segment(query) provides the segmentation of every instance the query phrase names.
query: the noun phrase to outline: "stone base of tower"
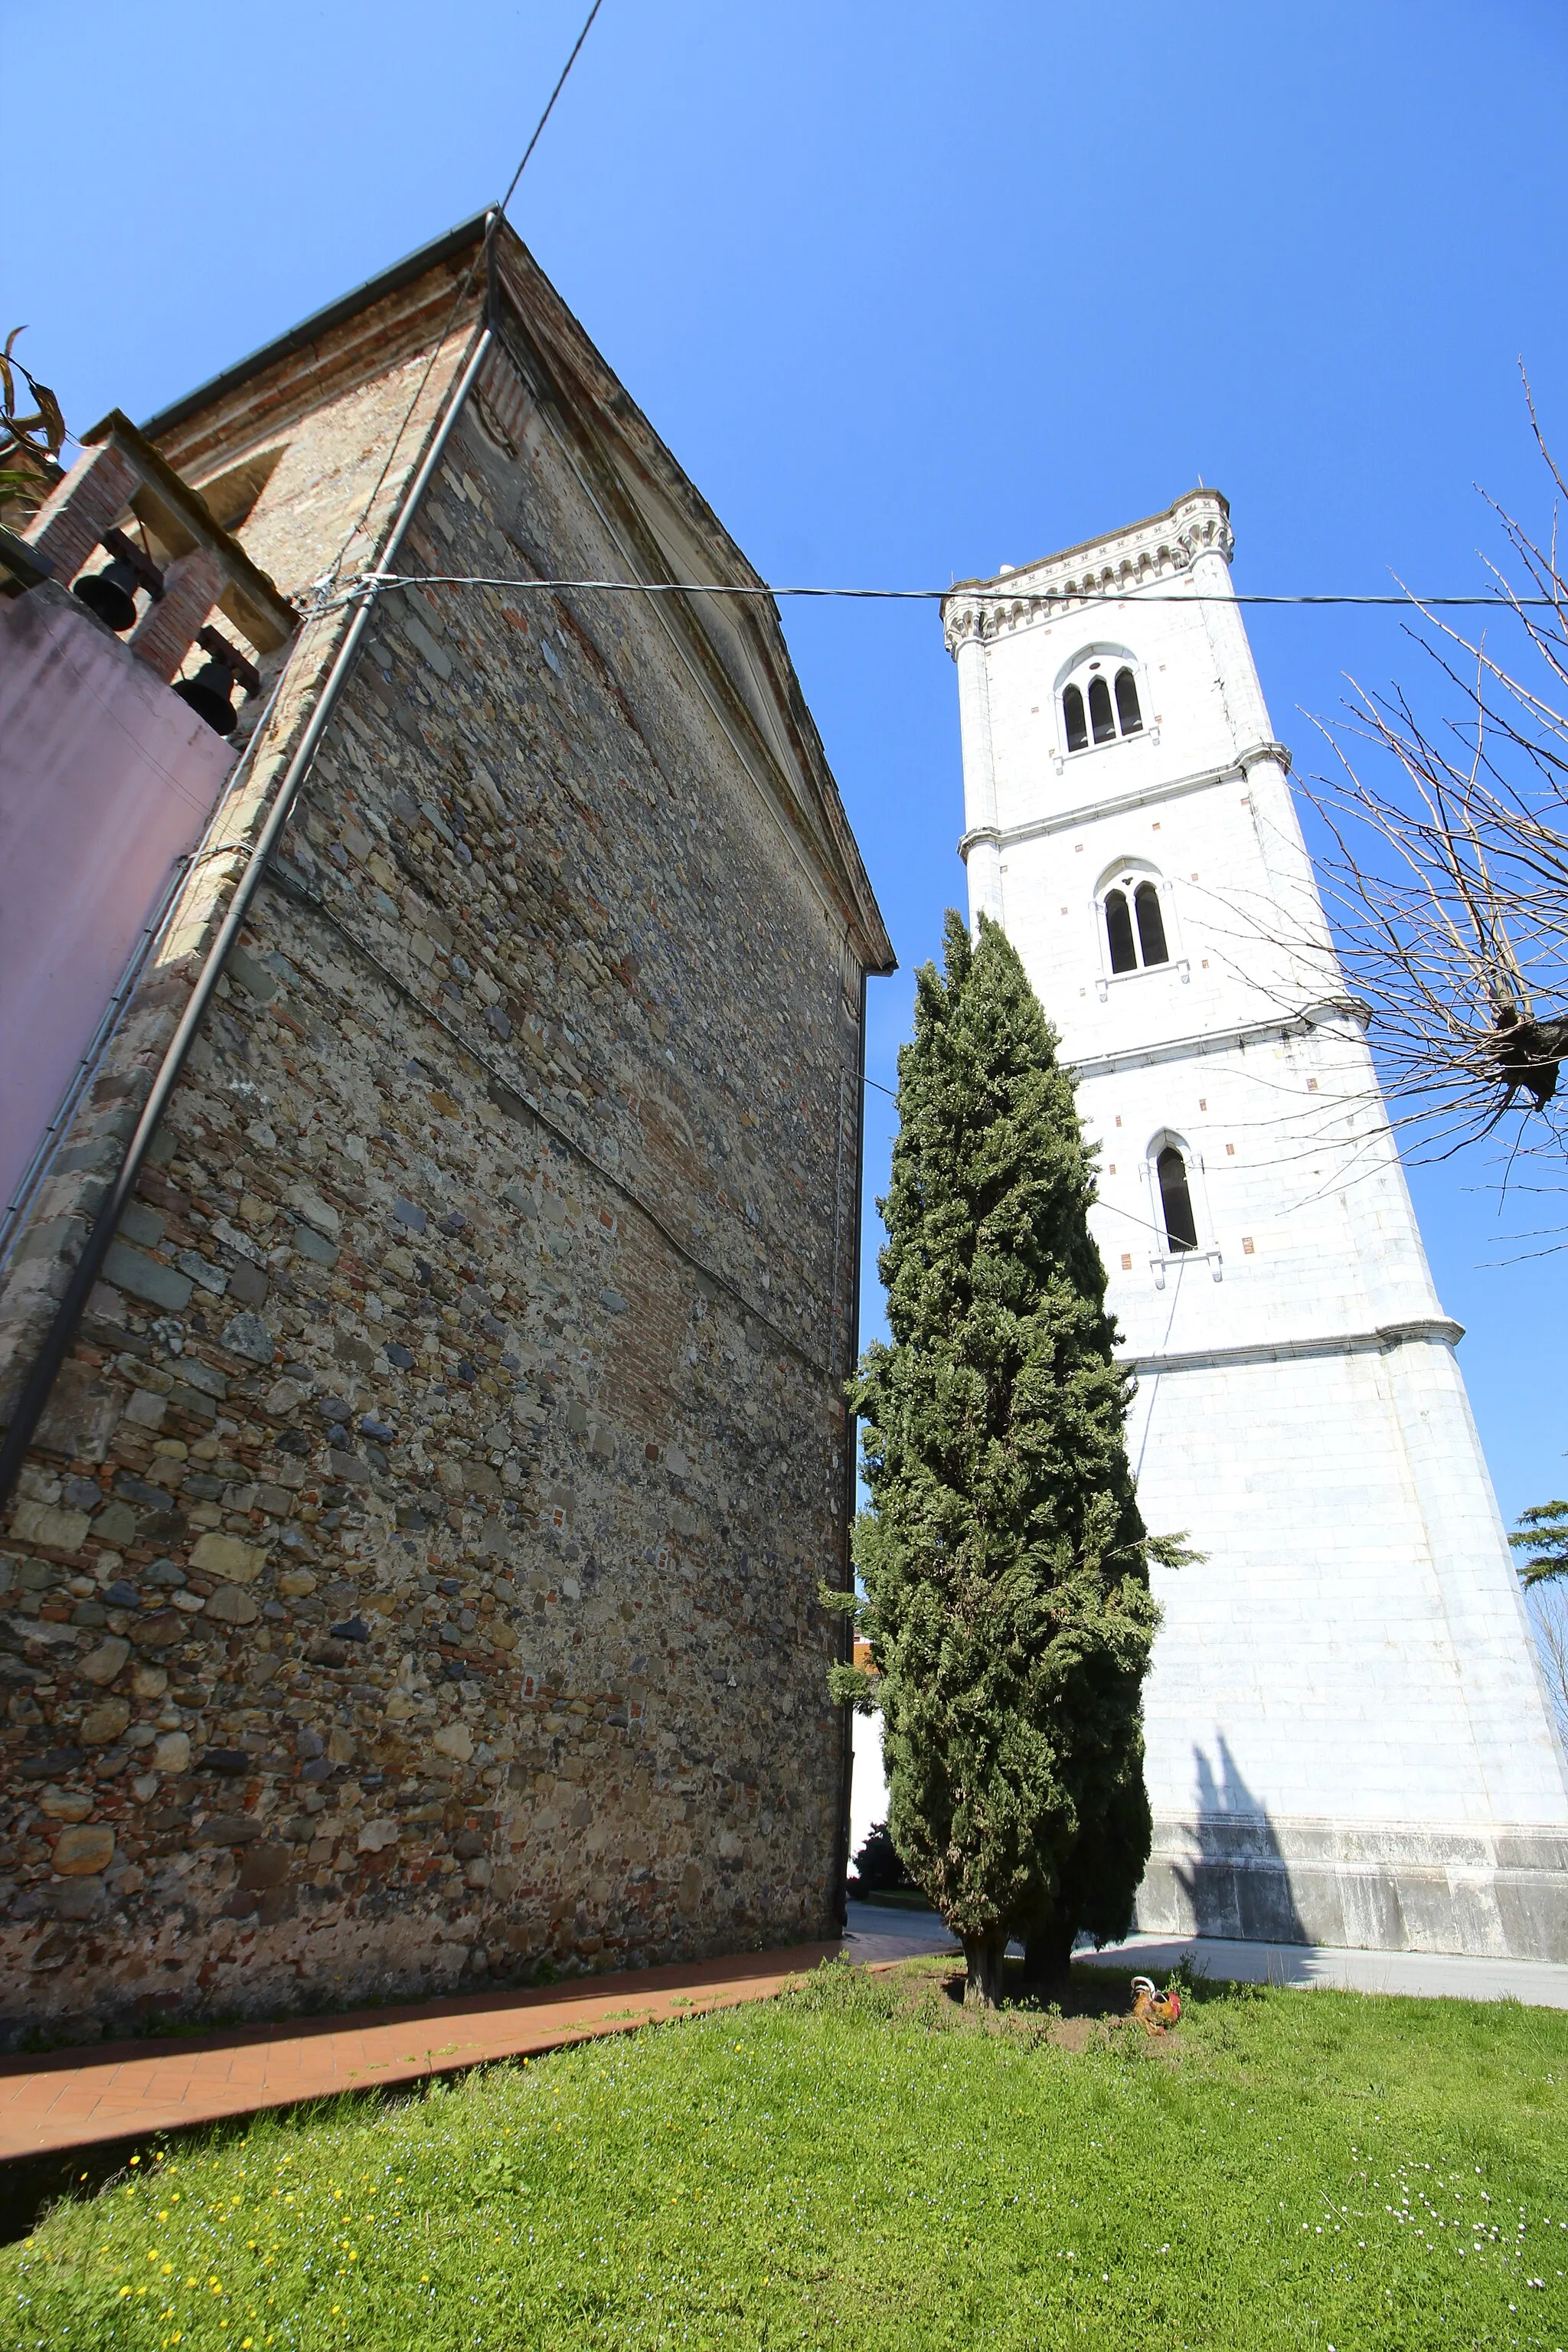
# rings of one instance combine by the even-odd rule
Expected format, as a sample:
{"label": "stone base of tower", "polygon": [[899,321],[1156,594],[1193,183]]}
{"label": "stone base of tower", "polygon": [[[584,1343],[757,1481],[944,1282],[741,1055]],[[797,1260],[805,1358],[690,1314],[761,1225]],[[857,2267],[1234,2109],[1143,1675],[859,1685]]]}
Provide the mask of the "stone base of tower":
{"label": "stone base of tower", "polygon": [[1568,1831],[1548,1827],[1486,1830],[1438,1824],[1346,1822],[1257,1814],[1156,1819],[1151,1860],[1137,1898],[1136,1925],[1142,1932],[1568,1962]]}

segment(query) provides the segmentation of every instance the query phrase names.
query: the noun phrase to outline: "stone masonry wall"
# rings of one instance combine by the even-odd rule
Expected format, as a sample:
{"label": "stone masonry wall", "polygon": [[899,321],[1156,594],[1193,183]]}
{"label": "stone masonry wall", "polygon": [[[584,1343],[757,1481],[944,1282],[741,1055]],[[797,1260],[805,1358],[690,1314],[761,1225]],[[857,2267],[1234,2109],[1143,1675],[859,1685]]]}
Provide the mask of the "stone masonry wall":
{"label": "stone masonry wall", "polygon": [[[838,1570],[849,1488],[842,1393],[851,1328],[858,963],[847,973],[844,918],[759,783],[741,721],[649,603],[412,590],[383,605],[170,1111],[36,1448],[0,1553],[5,1759],[0,1935],[7,2029],[89,2032],[150,2013],[213,2014],[649,1961],[831,1933],[845,1726],[825,1696],[837,1632],[816,1591]],[[570,434],[499,357],[458,426],[404,556],[412,569],[599,575],[615,556]],[[183,971],[143,992],[142,1049]]]}

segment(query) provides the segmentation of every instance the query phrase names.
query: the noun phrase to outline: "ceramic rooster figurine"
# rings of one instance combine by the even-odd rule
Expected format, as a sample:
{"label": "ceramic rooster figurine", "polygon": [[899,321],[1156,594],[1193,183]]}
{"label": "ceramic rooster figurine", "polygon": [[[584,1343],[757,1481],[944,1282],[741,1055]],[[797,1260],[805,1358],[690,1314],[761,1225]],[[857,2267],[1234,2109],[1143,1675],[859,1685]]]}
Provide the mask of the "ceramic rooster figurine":
{"label": "ceramic rooster figurine", "polygon": [[1152,1979],[1143,1975],[1133,1978],[1131,2016],[1140,2022],[1149,2035],[1161,2035],[1178,2021],[1181,2013],[1181,2003],[1173,1984],[1163,1995],[1158,1992]]}

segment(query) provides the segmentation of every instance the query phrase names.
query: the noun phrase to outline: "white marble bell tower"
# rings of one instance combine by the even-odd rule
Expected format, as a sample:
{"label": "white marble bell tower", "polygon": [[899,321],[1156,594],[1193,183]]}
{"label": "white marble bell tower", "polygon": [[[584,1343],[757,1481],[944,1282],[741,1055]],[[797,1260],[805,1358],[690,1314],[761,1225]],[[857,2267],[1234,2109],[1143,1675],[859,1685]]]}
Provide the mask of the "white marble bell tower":
{"label": "white marble bell tower", "polygon": [[1138,1906],[1144,1928],[1369,1947],[1568,1958],[1568,1780],[1455,1351],[1461,1334],[1437,1301],[1361,1026],[1344,994],[1229,573],[1229,509],[1218,492],[1199,488],[1162,515],[950,595],[942,613],[960,686],[970,905],[1007,929],[1078,1075],[1079,1108],[1101,1155],[1095,1228],[1137,1393],[1129,1436],[1144,1517],[1154,1531],[1186,1530],[1203,1564],[1155,1577],[1164,1617],[1147,1696],[1148,1774],[1156,1843]]}

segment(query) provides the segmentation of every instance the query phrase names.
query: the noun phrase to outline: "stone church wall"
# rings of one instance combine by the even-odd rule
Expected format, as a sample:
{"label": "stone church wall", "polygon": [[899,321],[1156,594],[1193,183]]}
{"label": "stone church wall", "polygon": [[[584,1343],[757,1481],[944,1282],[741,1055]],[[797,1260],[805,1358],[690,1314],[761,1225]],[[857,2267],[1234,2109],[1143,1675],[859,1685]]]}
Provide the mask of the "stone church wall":
{"label": "stone church wall", "polygon": [[[384,603],[186,1070],[33,1454],[0,1553],[5,1774],[0,1811],[0,1959],[10,2035],[436,1990],[792,1941],[833,1932],[846,1724],[826,1701],[837,1631],[816,1594],[839,1570],[849,1488],[841,1385],[851,1346],[859,964],[846,978],[845,931],[689,646],[643,599],[562,602],[489,591],[406,593]],[[570,438],[499,356],[458,425],[403,556],[411,569],[600,575],[616,559]],[[79,1132],[74,1181],[90,1185],[184,997],[185,967],[153,976]],[[297,472],[331,416],[289,425]],[[32,1310],[49,1227],[23,1249]]]}

